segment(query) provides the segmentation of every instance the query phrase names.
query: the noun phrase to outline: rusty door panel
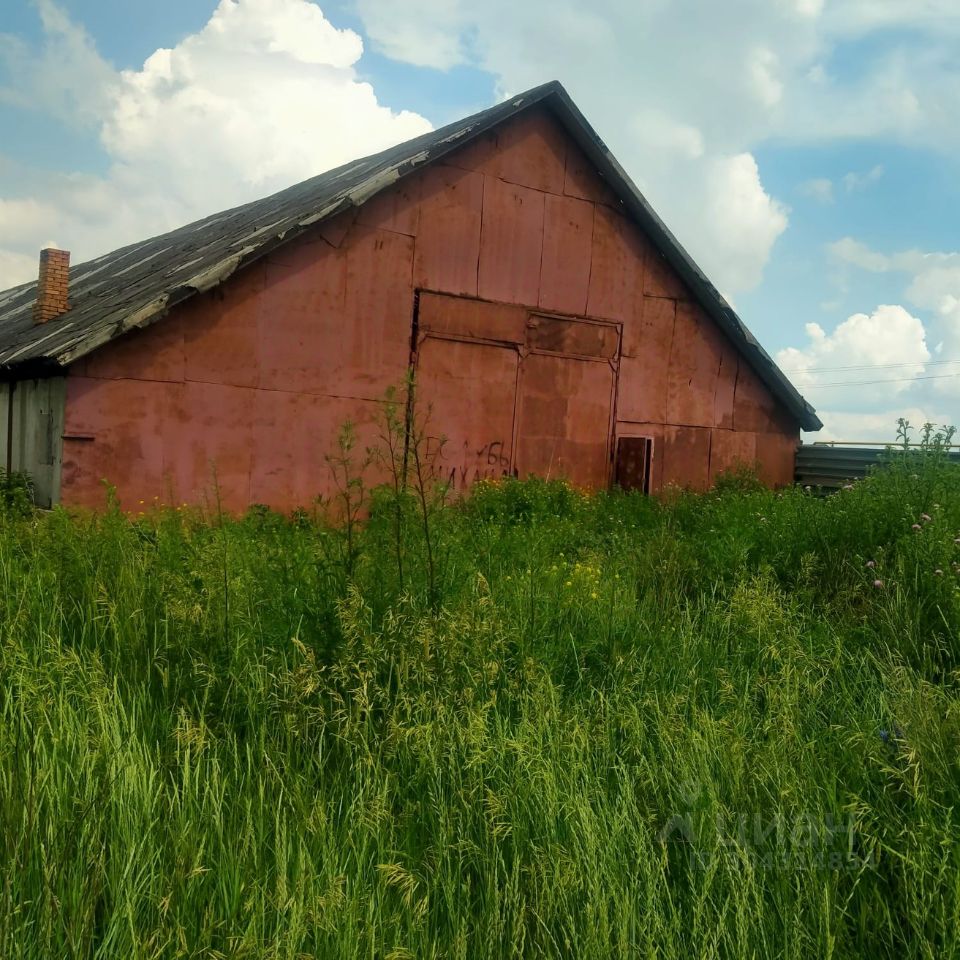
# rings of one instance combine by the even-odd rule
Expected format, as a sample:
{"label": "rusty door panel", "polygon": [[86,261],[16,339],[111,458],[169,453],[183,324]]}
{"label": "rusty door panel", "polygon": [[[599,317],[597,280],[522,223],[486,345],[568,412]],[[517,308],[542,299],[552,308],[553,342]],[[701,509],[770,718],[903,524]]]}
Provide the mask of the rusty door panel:
{"label": "rusty door panel", "polygon": [[434,458],[438,477],[449,483],[453,490],[460,491],[482,478],[491,478],[510,474],[515,398],[519,356],[516,348],[428,337],[420,343],[417,356],[417,417],[423,416],[428,437],[427,457]]}
{"label": "rusty door panel", "polygon": [[619,329],[612,324],[592,323],[583,321],[533,314],[528,321],[527,345],[530,349],[600,359],[615,359],[619,350]]}
{"label": "rusty door panel", "polygon": [[606,487],[609,478],[610,446],[610,421],[615,372],[610,364],[553,355],[532,353],[524,358],[521,372],[515,468],[520,476],[564,477],[579,485],[595,488]]}
{"label": "rusty door panel", "polygon": [[650,493],[650,483],[652,440],[647,437],[620,437],[617,442],[615,465],[615,482],[622,490]]}
{"label": "rusty door panel", "polygon": [[422,292],[420,296],[418,320],[420,333],[436,333],[466,339],[500,340],[519,344],[525,342],[528,314],[527,308],[511,304],[501,304],[426,292]]}

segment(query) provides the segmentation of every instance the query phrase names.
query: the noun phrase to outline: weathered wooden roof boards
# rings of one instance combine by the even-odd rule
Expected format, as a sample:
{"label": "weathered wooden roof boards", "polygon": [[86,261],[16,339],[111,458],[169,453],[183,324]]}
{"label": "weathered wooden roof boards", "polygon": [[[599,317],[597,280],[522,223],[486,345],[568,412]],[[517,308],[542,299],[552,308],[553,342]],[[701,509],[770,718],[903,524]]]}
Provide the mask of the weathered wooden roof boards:
{"label": "weathered wooden roof boards", "polygon": [[222,283],[237,270],[321,222],[360,205],[395,182],[536,105],[548,109],[574,139],[612,189],[625,211],[645,232],[661,255],[681,277],[709,316],[719,325],[769,390],[805,430],[817,430],[822,425],[815,412],[792,385],[733,310],[664,225],[559,83],[550,82],[477,114],[367,158],[357,160],[267,197],[229,210],[70,268],[70,311],[44,324],[34,325],[32,313],[37,283],[28,283],[0,293],[0,378],[11,379],[64,367],[129,330],[148,326],[164,316],[176,304]]}

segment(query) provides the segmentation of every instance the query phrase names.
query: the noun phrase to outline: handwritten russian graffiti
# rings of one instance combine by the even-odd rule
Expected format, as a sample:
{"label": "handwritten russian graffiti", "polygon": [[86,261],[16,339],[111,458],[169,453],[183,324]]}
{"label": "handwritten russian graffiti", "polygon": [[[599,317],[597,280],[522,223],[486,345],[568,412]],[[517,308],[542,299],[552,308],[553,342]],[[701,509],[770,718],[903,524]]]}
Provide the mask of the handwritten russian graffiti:
{"label": "handwritten russian graffiti", "polygon": [[502,440],[492,440],[477,448],[467,440],[458,446],[448,443],[442,443],[440,438],[427,437],[427,459],[433,455],[437,476],[449,485],[451,489],[463,490],[480,480],[504,477],[511,475],[511,467],[509,446]]}

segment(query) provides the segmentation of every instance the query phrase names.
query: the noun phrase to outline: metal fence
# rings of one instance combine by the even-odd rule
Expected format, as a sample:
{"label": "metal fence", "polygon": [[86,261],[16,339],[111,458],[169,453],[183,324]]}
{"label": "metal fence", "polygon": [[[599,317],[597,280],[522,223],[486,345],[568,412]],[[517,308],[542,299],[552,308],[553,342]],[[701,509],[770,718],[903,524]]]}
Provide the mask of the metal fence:
{"label": "metal fence", "polygon": [[[801,444],[796,455],[795,480],[797,484],[830,490],[840,489],[846,484],[866,476],[871,468],[884,462],[889,448],[865,443],[828,443]],[[947,457],[951,462],[960,463],[960,448],[948,451]]]}

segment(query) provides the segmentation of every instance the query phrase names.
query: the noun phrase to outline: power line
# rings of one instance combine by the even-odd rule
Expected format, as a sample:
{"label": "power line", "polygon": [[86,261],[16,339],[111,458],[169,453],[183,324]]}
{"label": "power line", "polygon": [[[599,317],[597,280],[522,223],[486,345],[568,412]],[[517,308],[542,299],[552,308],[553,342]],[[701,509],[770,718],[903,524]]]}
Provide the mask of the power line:
{"label": "power line", "polygon": [[831,372],[866,370],[874,369],[907,367],[920,365],[925,367],[955,364],[960,363],[960,359],[954,360],[915,361],[883,364],[869,364],[829,367],[820,367],[816,366],[810,367],[782,368],[785,373],[808,373]]}
{"label": "power line", "polygon": [[893,383],[912,382],[924,380],[943,379],[948,379],[960,377],[960,373],[949,374],[899,378],[894,378],[865,381],[843,381],[828,383],[805,385],[804,389],[814,390],[823,387],[854,386],[871,385],[887,383]]}

